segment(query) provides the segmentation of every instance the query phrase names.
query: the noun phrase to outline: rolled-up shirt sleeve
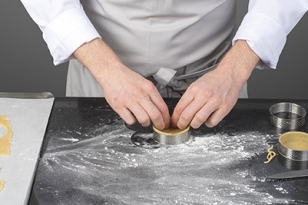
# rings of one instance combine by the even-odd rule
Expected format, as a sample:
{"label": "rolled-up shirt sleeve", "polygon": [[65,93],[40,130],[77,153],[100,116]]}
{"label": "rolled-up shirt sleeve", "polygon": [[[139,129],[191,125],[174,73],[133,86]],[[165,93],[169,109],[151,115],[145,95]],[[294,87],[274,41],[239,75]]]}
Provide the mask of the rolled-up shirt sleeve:
{"label": "rolled-up shirt sleeve", "polygon": [[53,58],[54,65],[57,65],[67,61],[73,58],[73,52],[83,44],[92,40],[100,36],[85,13],[82,6],[78,0],[62,0],[58,1],[52,0],[21,0],[28,13],[41,30],[43,34],[43,37]]}
{"label": "rolled-up shirt sleeve", "polygon": [[308,9],[308,0],[298,0],[294,1],[286,0],[250,0],[249,4],[248,13],[244,17],[242,22],[233,40],[233,44],[237,39],[246,40],[251,49],[259,56],[261,60],[258,64],[257,67],[261,69],[270,67],[271,68],[276,68],[280,55],[285,45],[287,38],[287,36],[294,27],[299,21]]}

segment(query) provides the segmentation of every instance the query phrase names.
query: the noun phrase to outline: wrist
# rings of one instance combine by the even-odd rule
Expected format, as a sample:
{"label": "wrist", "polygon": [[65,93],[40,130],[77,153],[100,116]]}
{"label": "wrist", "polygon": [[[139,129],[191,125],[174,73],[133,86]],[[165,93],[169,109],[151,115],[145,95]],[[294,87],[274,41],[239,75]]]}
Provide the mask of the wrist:
{"label": "wrist", "polygon": [[238,82],[240,89],[248,79],[256,66],[260,59],[256,53],[251,49],[245,40],[237,40],[234,44],[232,48],[228,51],[222,60],[217,68],[222,70],[222,72],[230,72],[230,75]]}

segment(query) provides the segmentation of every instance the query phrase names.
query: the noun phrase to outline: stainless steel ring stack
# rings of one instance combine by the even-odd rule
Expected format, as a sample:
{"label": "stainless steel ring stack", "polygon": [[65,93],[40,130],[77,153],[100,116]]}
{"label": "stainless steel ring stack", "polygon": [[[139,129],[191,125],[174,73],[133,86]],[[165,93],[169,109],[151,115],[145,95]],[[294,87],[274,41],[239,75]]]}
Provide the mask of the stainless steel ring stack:
{"label": "stainless steel ring stack", "polygon": [[[306,109],[301,106],[294,103],[284,102],[280,103],[278,103],[271,106],[269,110],[270,112],[270,120],[273,125],[279,128],[286,129],[295,130],[299,128],[304,126],[306,121]],[[286,116],[280,116],[278,115],[282,113],[286,114]]]}

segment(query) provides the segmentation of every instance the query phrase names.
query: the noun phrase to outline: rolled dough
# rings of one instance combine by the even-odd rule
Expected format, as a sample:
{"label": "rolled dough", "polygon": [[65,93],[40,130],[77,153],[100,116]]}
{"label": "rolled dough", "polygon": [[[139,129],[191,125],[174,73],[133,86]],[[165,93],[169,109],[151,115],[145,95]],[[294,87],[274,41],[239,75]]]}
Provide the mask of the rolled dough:
{"label": "rolled dough", "polygon": [[[6,133],[2,136],[0,136],[0,156],[8,156],[10,153],[11,141],[13,132],[12,134],[12,132],[9,120],[8,121],[8,116],[4,115],[1,115],[0,118],[0,126],[2,126],[6,129]],[[0,181],[0,192],[1,192],[4,186],[5,181],[1,180]],[[1,168],[0,166],[0,170],[1,172]]]}
{"label": "rolled dough", "polygon": [[[2,190],[5,182],[2,180],[0,180],[0,193]],[[0,172],[2,168],[0,166]]]}
{"label": "rolled dough", "polygon": [[6,133],[1,137],[0,138],[0,156],[8,156],[10,153],[11,141],[13,132],[12,134],[12,132],[9,120],[8,121],[8,116],[4,115],[0,115],[0,126],[2,126],[6,129]]}
{"label": "rolled dough", "polygon": [[6,183],[2,180],[0,180],[0,192],[1,192],[4,186],[4,183]]}

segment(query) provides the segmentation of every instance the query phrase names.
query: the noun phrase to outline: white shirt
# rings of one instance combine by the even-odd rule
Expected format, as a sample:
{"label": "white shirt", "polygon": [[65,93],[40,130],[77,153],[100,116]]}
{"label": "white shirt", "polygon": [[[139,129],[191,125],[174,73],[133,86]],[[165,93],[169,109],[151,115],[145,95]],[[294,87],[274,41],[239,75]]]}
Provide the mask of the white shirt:
{"label": "white shirt", "polygon": [[[275,68],[277,64],[280,54],[286,42],[286,37],[300,19],[308,9],[308,0],[298,0],[294,1],[286,0],[250,0],[248,13],[244,18],[242,23],[234,39],[243,39],[248,41],[250,46],[269,67]],[[21,0],[30,15],[43,32],[43,36],[53,57],[55,66],[68,60],[72,57],[72,53],[82,44],[100,36],[86,15],[79,0],[63,0],[59,1],[49,0]]]}
{"label": "white shirt", "polygon": [[[121,0],[117,1],[99,0],[80,0],[63,0],[59,1],[49,0],[21,0],[30,15],[43,32],[43,37],[47,44],[56,65],[64,62],[73,59],[72,53],[80,46],[84,43],[98,37],[102,37],[104,41],[107,40],[107,44],[112,44],[112,41],[108,42],[108,30],[105,30],[104,24],[108,24],[111,28],[119,24],[115,23],[109,25],[109,18],[118,21],[123,13],[131,15],[127,17],[139,21],[138,17],[145,17],[147,14],[136,15],[136,10],[129,13],[130,9],[134,9],[131,3],[141,4],[142,8],[141,12],[145,12],[154,6],[149,4],[156,1],[123,0],[122,3],[126,1],[126,5],[120,4]],[[259,66],[261,68],[269,67],[274,68],[276,67],[279,57],[286,42],[286,38],[288,34],[308,9],[308,0],[298,0],[294,1],[286,0],[251,0],[249,4],[249,9],[233,39],[233,42],[239,39],[247,40],[248,44],[252,49],[261,59]],[[186,11],[185,6],[188,8],[194,6],[202,14],[202,9],[208,9],[203,4],[207,3],[213,7],[212,11],[221,4],[232,8],[224,8],[227,12],[223,14],[226,22],[223,27],[228,27],[233,20],[236,0],[225,0],[207,1],[203,0],[185,1],[178,0],[176,4],[172,1],[164,1],[163,8],[174,8],[174,13],[179,12]],[[124,29],[120,26],[112,31],[116,34],[123,31],[129,33],[136,32],[131,36],[138,35],[137,29],[128,31],[135,24],[131,24]],[[186,52],[187,55],[179,60],[179,67],[183,66],[188,62],[192,63],[199,58],[193,59],[188,54],[192,52]],[[138,64],[127,65],[130,67],[136,67],[136,70],[147,77],[158,71],[157,65],[153,65],[155,71],[148,72],[138,69]],[[81,75],[90,77],[88,71],[82,71],[79,73],[70,74],[78,78],[78,84],[87,84],[79,82]],[[106,18],[98,17],[104,22],[103,26],[96,22],[96,18],[95,14],[99,12],[104,13]],[[187,21],[198,21],[190,13],[186,13],[187,17],[179,20],[186,20],[182,23],[190,23]],[[124,62],[127,57],[116,52]],[[199,49],[197,53],[192,55],[193,57],[205,51]],[[227,29],[218,26],[214,28],[218,31],[223,29]],[[220,18],[212,19],[218,21],[217,25],[221,25]],[[190,33],[189,38],[194,39],[194,33]],[[147,20],[141,19],[140,24],[144,24]],[[232,25],[229,30],[223,32],[231,33]],[[209,12],[202,15],[206,16],[214,12]],[[88,88],[99,87],[93,84]],[[144,59],[137,59],[142,63],[146,60]],[[81,91],[90,93],[90,89]],[[208,37],[209,41],[216,34]],[[220,39],[227,38],[227,36],[221,36]],[[173,54],[166,48],[169,55]],[[210,30],[215,24],[214,24],[209,26]],[[183,53],[179,53],[178,56],[183,56]],[[171,67],[174,65],[161,65]],[[191,49],[184,46],[183,49]],[[219,42],[211,47],[217,46]],[[91,11],[95,11],[92,16]],[[210,41],[210,43],[215,43],[215,41]],[[183,43],[188,39],[182,40]],[[160,59],[155,61],[164,61]],[[227,20],[229,16],[231,20]],[[158,40],[155,44],[159,44]],[[128,64],[131,62],[127,60]],[[77,88],[81,90],[84,88]]]}

